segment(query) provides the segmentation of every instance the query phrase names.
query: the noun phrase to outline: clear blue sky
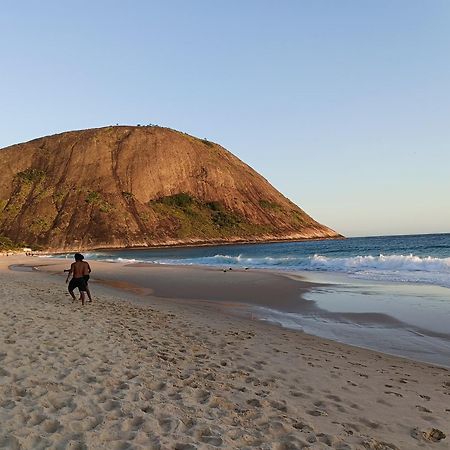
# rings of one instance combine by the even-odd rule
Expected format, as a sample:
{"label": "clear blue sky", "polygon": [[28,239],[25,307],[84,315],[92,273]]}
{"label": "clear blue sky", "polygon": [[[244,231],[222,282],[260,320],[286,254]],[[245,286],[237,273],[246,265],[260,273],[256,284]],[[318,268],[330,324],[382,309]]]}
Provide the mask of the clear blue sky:
{"label": "clear blue sky", "polygon": [[220,143],[267,178],[279,190],[320,221],[349,236],[356,235],[450,232],[450,0],[305,1],[228,0],[224,1],[35,1],[5,0],[0,15],[0,147],[67,130],[116,124],[157,123]]}

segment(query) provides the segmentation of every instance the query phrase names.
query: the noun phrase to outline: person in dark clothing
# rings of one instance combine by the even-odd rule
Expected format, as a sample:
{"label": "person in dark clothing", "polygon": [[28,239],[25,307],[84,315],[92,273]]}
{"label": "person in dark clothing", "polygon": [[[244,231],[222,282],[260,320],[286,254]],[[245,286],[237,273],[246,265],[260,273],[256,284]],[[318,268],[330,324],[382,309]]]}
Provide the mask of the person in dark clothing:
{"label": "person in dark clothing", "polygon": [[69,293],[74,301],[76,300],[74,293],[74,289],[78,288],[80,293],[80,297],[83,307],[85,302],[85,294],[87,289],[86,285],[86,281],[84,277],[89,274],[90,270],[89,264],[87,262],[83,261],[84,257],[79,252],[74,255],[75,260],[72,264],[66,279],[66,284],[69,280],[70,276],[72,275],[68,288]]}

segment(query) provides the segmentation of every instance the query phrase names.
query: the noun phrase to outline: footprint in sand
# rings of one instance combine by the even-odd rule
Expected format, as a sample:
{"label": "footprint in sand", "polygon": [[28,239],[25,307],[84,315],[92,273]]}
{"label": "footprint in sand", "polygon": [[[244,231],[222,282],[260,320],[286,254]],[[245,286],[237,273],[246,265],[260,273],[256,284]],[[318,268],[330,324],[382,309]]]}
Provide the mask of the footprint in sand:
{"label": "footprint in sand", "polygon": [[211,394],[209,391],[203,390],[201,390],[197,392],[195,396],[198,402],[202,404],[207,402]]}
{"label": "footprint in sand", "polygon": [[66,448],[68,450],[88,450],[87,445],[82,442],[78,441],[69,441]]}
{"label": "footprint in sand", "polygon": [[103,409],[106,411],[111,411],[116,409],[120,409],[121,406],[119,401],[108,399],[103,405]]}
{"label": "footprint in sand", "polygon": [[148,405],[145,405],[140,408],[142,412],[143,412],[147,414],[152,414],[154,412],[154,408],[152,406]]}
{"label": "footprint in sand", "polygon": [[16,403],[14,401],[7,399],[6,399],[0,403],[0,407],[4,409],[13,409],[15,407]]}
{"label": "footprint in sand", "polygon": [[380,428],[380,424],[376,422],[373,422],[369,420],[364,418],[360,418],[359,422],[363,424],[372,429],[376,429]]}
{"label": "footprint in sand", "polygon": [[251,400],[247,400],[247,404],[251,406],[259,408],[263,406],[262,405],[261,402],[257,399],[249,399]]}
{"label": "footprint in sand", "polygon": [[275,450],[298,450],[309,447],[310,446],[306,443],[298,440],[295,440],[295,442],[291,441],[280,442],[275,444],[276,445],[272,448]]}
{"label": "footprint in sand", "polygon": [[11,435],[8,435],[4,436],[0,436],[0,448],[15,450],[20,450],[21,446],[17,438]]}
{"label": "footprint in sand", "polygon": [[386,450],[401,450],[395,445],[390,443],[379,441],[373,438],[368,438],[370,439],[366,439],[362,442],[363,448],[368,449],[372,449],[377,450],[375,449]]}
{"label": "footprint in sand", "polygon": [[154,398],[154,392],[148,389],[144,388],[140,390],[138,395],[140,400],[148,401]]}
{"label": "footprint in sand", "polygon": [[182,398],[181,392],[175,389],[171,389],[168,394],[168,397],[172,400],[182,400],[183,396]]}
{"label": "footprint in sand", "polygon": [[66,407],[72,407],[73,400],[72,396],[53,394],[55,395],[50,395],[48,396],[48,400],[53,408],[57,411],[58,411]]}
{"label": "footprint in sand", "polygon": [[334,445],[336,442],[336,438],[334,438],[334,436],[323,433],[318,433],[317,436],[319,442],[323,443],[329,447],[334,447]]}
{"label": "footprint in sand", "polygon": [[333,400],[337,402],[341,402],[342,401],[340,397],[332,394],[328,394],[330,395],[326,395],[326,398]]}
{"label": "footprint in sand", "polygon": [[310,433],[314,432],[314,430],[312,426],[304,422],[295,422],[293,425],[294,428],[301,431],[306,433]]}
{"label": "footprint in sand", "polygon": [[21,442],[22,446],[18,448],[29,448],[33,449],[48,448],[50,447],[50,442],[46,439],[41,436],[37,435],[29,435],[29,436],[25,438],[25,440]]}
{"label": "footprint in sand", "polygon": [[41,425],[44,432],[47,433],[52,434],[56,432],[60,427],[61,426],[59,422],[57,420],[53,420],[49,419],[50,420],[45,420]]}
{"label": "footprint in sand", "polygon": [[402,394],[394,391],[384,391],[384,393],[389,395],[393,395],[397,397],[402,398],[403,396]]}
{"label": "footprint in sand", "polygon": [[132,418],[125,421],[122,427],[123,431],[136,431],[143,425],[145,421],[143,417],[139,416],[136,416]]}
{"label": "footprint in sand", "polygon": [[183,424],[179,419],[168,416],[163,416],[158,419],[158,423],[164,435],[165,434],[172,434],[181,427],[183,427]]}
{"label": "footprint in sand", "polygon": [[345,432],[350,435],[353,435],[355,431],[359,433],[361,428],[359,425],[352,423],[342,423]]}
{"label": "footprint in sand", "polygon": [[48,417],[42,414],[38,413],[32,413],[29,422],[28,420],[28,425],[31,426],[33,426],[41,424],[44,420],[48,419]]}
{"label": "footprint in sand", "polygon": [[215,381],[216,377],[212,372],[209,372],[205,374],[203,378],[206,380],[211,381]]}
{"label": "footprint in sand", "polygon": [[414,428],[411,432],[411,436],[418,440],[422,439],[429,442],[433,442],[435,443],[440,441],[446,438],[446,435],[441,430],[434,428],[433,428],[426,430],[422,430],[422,431],[417,428]]}
{"label": "footprint in sand", "polygon": [[290,395],[294,397],[302,398],[306,398],[310,397],[310,396],[301,392],[297,391],[290,391]]}
{"label": "footprint in sand", "polygon": [[166,389],[166,383],[164,382],[156,382],[151,386],[150,386],[152,390],[158,391],[162,391]]}
{"label": "footprint in sand", "polygon": [[278,410],[283,412],[287,412],[287,408],[286,403],[283,399],[283,401],[271,401],[270,404],[272,407]]}
{"label": "footprint in sand", "polygon": [[309,415],[317,417],[322,416],[328,416],[328,413],[324,410],[318,409],[314,409],[316,410],[310,410],[306,412],[309,414]]}
{"label": "footprint in sand", "polygon": [[258,378],[250,376],[246,378],[245,381],[248,384],[253,384],[253,386],[258,386],[262,383],[261,382]]}
{"label": "footprint in sand", "polygon": [[103,422],[103,416],[99,415],[94,417],[90,416],[82,420],[82,425],[81,427],[83,431],[89,431],[93,430],[99,425]]}
{"label": "footprint in sand", "polygon": [[432,413],[432,411],[425,407],[418,405],[414,406],[420,411],[426,413]]}
{"label": "footprint in sand", "polygon": [[197,450],[197,448],[194,444],[184,443],[176,443],[175,446],[175,450]]}
{"label": "footprint in sand", "polygon": [[120,441],[115,443],[114,443],[111,448],[113,450],[128,450],[132,448],[133,448],[128,441]]}
{"label": "footprint in sand", "polygon": [[212,445],[218,447],[222,445],[223,441],[219,434],[215,432],[210,429],[204,429],[200,434],[199,438],[201,442]]}

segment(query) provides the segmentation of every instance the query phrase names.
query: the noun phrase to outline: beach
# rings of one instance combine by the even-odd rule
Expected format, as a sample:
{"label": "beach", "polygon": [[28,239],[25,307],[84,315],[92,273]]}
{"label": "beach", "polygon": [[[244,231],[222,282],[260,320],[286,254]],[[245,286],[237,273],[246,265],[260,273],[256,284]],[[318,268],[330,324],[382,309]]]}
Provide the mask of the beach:
{"label": "beach", "polygon": [[[94,262],[92,286],[94,302],[83,307],[79,302],[71,303],[62,274],[69,262],[19,256],[0,257],[0,448],[141,449],[271,449],[282,450],[308,448],[319,449],[450,449],[450,373],[448,369],[335,342],[257,320],[245,305],[257,297],[259,304],[278,296],[281,307],[290,312],[294,301],[309,291],[311,285],[300,279],[279,274],[240,270],[224,271],[219,268],[135,266]],[[144,276],[148,287],[139,286],[138,278]],[[38,272],[28,269],[32,265],[42,266]]]}

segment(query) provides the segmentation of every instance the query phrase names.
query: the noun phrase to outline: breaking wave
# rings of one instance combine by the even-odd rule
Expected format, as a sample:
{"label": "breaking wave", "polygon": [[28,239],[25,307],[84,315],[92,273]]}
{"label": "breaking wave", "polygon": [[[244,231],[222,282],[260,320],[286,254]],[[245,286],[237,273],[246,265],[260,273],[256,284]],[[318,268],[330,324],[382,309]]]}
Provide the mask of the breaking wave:
{"label": "breaking wave", "polygon": [[236,256],[217,254],[213,256],[196,258],[155,260],[151,262],[163,264],[184,264],[241,267],[259,268],[294,271],[317,271],[345,273],[355,277],[381,281],[408,282],[434,284],[450,288],[450,258],[424,257],[413,255],[391,255],[340,257],[329,257],[317,254],[307,257],[269,257],[246,257],[241,254]]}
{"label": "breaking wave", "polygon": [[[316,254],[309,257],[250,257],[246,257],[241,254],[236,256],[218,254],[213,256],[193,259],[188,259],[188,261],[204,262],[231,263],[239,265],[246,264],[257,266],[298,266],[305,270],[347,271],[371,269],[405,270],[414,271],[447,271],[450,275],[450,258],[424,257],[412,255],[385,255],[373,256],[335,257],[333,258]],[[187,260],[177,260],[178,262]]]}
{"label": "breaking wave", "polygon": [[407,271],[444,272],[450,274],[450,258],[423,257],[411,255],[399,255],[359,256],[343,258],[330,258],[318,255],[314,255],[311,259],[311,265],[316,269],[336,271],[350,271],[373,270]]}
{"label": "breaking wave", "polygon": [[[348,274],[348,276],[372,280],[397,282],[431,284],[450,287],[450,235],[422,235],[424,236],[402,237],[355,238],[342,241],[332,241],[297,243],[258,244],[247,246],[236,246],[175,249],[124,250],[116,251],[92,251],[85,254],[86,259],[100,260],[127,264],[140,263],[179,265],[201,265],[221,267],[268,269],[294,272],[299,271],[310,271]],[[72,254],[58,256],[73,258]]]}

